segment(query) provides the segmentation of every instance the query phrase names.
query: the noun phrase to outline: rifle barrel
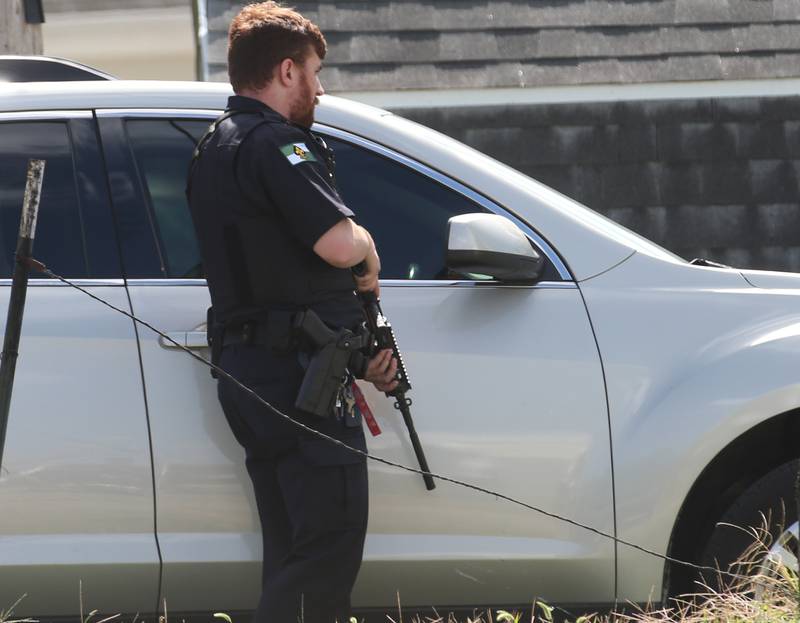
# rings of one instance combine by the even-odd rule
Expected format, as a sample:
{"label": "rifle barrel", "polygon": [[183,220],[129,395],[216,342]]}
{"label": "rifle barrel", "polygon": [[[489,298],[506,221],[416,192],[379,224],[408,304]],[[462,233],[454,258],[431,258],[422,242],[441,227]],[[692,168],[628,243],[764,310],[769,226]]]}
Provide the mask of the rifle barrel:
{"label": "rifle barrel", "polygon": [[[414,425],[410,412],[409,403],[404,394],[397,395],[397,407],[401,412],[417,459],[421,470],[424,472],[430,472],[426,457]],[[432,491],[436,486],[433,477],[428,473],[422,474],[427,490]]]}

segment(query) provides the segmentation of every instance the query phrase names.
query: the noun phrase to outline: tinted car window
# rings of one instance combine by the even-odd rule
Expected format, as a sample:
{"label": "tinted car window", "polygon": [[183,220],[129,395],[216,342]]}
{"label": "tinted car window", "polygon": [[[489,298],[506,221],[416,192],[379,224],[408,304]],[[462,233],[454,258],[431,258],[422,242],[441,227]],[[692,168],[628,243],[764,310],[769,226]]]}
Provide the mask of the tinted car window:
{"label": "tinted car window", "polygon": [[487,212],[483,208],[456,192],[401,164],[340,140],[326,137],[326,142],[335,150],[337,183],[344,202],[356,213],[356,220],[371,233],[378,249],[382,266],[381,277],[388,279],[441,279],[450,276],[445,266],[447,222],[450,217],[464,213]]}
{"label": "tinted car window", "polygon": [[185,194],[186,177],[189,163],[196,144],[208,128],[209,121],[150,119],[126,121],[126,130],[134,153],[139,174],[146,192],[148,208],[161,252],[166,276],[174,278],[197,278],[203,276],[198,246]]}
{"label": "tinted car window", "polygon": [[[0,273],[1,277],[10,277],[13,271],[13,257],[17,239],[26,179],[28,159],[45,159],[45,166],[33,253],[55,272],[72,278],[116,277],[120,275],[119,260],[105,185],[101,181],[95,136],[89,119],[75,122],[57,121],[0,122]],[[32,277],[42,276],[32,272]]]}
{"label": "tinted car window", "polygon": [[[381,255],[383,279],[443,279],[456,277],[445,268],[447,222],[450,217],[464,213],[487,212],[484,208],[451,189],[402,164],[341,140],[325,137],[335,152],[337,184],[346,203],[355,212],[357,220],[371,232]],[[184,191],[187,169],[195,145],[208,128],[209,121],[154,119],[126,120],[126,132],[134,154],[139,177],[146,192],[147,209],[161,257],[162,275],[174,278],[194,278],[203,276],[198,247]]]}

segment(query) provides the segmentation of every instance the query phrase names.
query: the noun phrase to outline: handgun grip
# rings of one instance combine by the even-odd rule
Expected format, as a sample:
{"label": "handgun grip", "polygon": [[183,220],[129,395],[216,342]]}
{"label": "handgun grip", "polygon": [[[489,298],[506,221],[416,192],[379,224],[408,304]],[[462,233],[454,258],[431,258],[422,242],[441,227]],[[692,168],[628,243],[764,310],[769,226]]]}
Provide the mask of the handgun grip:
{"label": "handgun grip", "polygon": [[327,327],[317,314],[310,310],[297,313],[294,318],[293,327],[294,331],[299,333],[313,344],[314,348],[320,348],[329,343],[335,340],[336,336],[335,332]]}

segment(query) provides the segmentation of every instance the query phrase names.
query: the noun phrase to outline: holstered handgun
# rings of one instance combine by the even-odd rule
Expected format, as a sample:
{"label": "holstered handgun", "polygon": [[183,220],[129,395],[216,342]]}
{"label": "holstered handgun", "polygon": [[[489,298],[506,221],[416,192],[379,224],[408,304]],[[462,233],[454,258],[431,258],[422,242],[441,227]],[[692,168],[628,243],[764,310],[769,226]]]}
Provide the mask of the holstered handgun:
{"label": "holstered handgun", "polygon": [[314,351],[312,355],[295,402],[295,407],[303,411],[322,417],[331,417],[338,397],[349,371],[359,359],[358,352],[364,345],[364,338],[347,329],[332,330],[325,325],[316,313],[311,310],[306,310],[295,315],[294,324],[294,333]]}

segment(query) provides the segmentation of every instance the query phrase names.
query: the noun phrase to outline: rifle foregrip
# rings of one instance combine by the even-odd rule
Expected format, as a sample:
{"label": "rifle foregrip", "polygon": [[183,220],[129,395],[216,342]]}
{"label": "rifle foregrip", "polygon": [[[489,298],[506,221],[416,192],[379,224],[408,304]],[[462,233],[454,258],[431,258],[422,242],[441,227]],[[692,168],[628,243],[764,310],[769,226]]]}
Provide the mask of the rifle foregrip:
{"label": "rifle foregrip", "polygon": [[[409,406],[411,401],[405,397],[405,392],[411,389],[406,369],[391,325],[381,311],[377,297],[374,292],[369,292],[359,292],[359,296],[364,308],[367,326],[375,340],[374,344],[377,350],[391,349],[393,356],[397,362],[397,370],[396,377],[399,384],[390,392],[386,392],[386,396],[396,397],[395,407],[401,411],[413,448],[422,472],[430,471],[421,443],[415,429]],[[436,486],[433,478],[430,474],[424,473],[423,478],[427,491],[433,490]],[[353,272],[358,275],[358,267],[354,267]]]}
{"label": "rifle foregrip", "polygon": [[397,362],[397,371],[396,378],[398,381],[398,386],[390,392],[385,393],[388,396],[398,396],[411,389],[410,383],[404,362],[391,326],[387,324],[379,329],[377,337],[378,347],[380,350],[387,349],[391,349]]}

